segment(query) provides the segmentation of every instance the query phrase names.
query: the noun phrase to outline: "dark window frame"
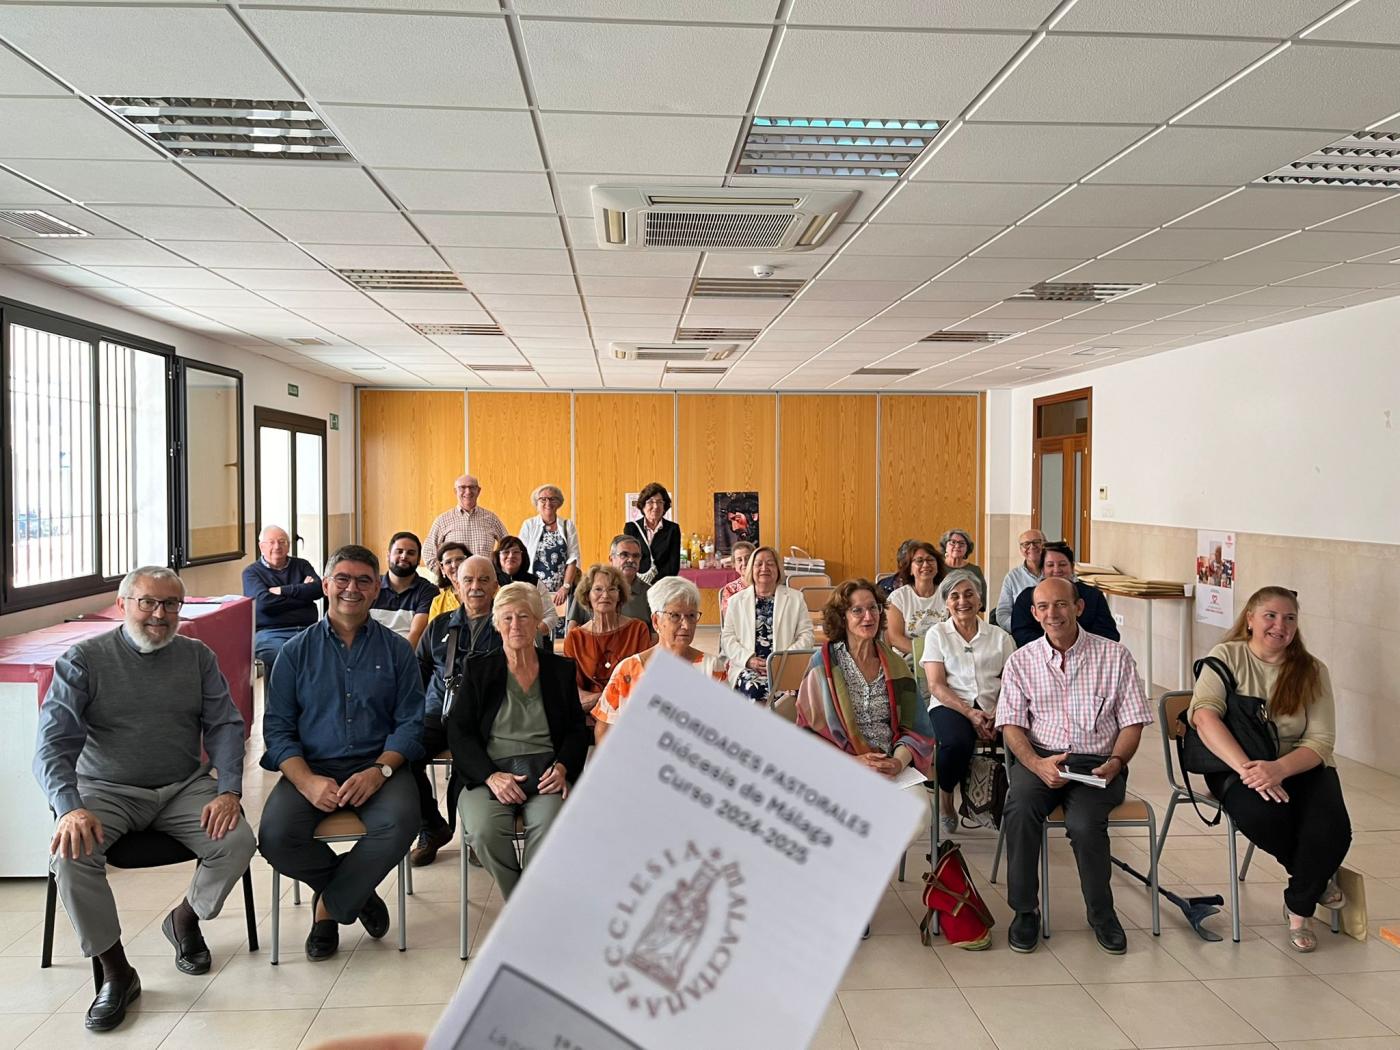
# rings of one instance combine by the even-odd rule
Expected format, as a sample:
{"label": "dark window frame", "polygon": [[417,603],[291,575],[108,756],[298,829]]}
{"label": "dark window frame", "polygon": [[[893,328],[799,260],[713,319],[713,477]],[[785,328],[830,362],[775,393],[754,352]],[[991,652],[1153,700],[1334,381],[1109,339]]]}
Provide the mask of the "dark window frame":
{"label": "dark window frame", "polygon": [[[176,394],[174,404],[176,443],[173,457],[179,488],[178,497],[173,508],[175,525],[172,555],[178,568],[207,565],[242,559],[247,556],[246,541],[245,413],[243,373],[235,369],[186,358],[177,358],[174,364],[173,388]],[[190,547],[188,493],[188,449],[189,417],[185,383],[188,373],[192,370],[234,378],[237,385],[237,502],[238,508],[236,549],[194,558],[187,557]]]}

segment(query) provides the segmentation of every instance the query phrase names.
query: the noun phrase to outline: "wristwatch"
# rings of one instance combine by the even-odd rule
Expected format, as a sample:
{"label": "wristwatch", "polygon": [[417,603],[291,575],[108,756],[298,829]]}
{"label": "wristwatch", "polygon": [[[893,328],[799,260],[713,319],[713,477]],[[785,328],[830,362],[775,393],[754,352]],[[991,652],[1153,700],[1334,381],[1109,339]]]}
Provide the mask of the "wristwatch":
{"label": "wristwatch", "polygon": [[376,764],[376,768],[380,771],[383,777],[387,780],[394,774],[394,768],[385,762],[384,764]]}

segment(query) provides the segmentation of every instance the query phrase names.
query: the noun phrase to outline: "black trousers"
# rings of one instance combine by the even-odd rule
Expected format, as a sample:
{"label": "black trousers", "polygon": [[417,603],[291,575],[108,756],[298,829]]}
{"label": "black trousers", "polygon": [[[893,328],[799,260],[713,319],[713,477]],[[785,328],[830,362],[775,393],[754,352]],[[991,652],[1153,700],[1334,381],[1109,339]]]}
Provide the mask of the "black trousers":
{"label": "black trousers", "polygon": [[1228,773],[1207,775],[1206,782],[1244,836],[1284,865],[1290,877],[1284,891],[1284,902],[1294,915],[1311,915],[1351,846],[1351,827],[1336,768],[1320,765],[1281,782],[1290,800],[1284,803],[1269,801]]}
{"label": "black trousers", "polygon": [[420,813],[419,830],[425,832],[436,831],[444,827],[455,829],[458,796],[461,790],[461,785],[454,771],[447,785],[446,797],[448,817],[444,820],[431,790],[428,774],[428,762],[447,748],[447,735],[440,716],[436,714],[428,714],[424,717],[422,740],[425,758],[412,764],[412,775],[417,788]]}
{"label": "black trousers", "polygon": [[967,774],[977,740],[977,736],[971,722],[959,712],[941,705],[933,708],[929,711],[937,743],[936,756],[936,778],[938,786],[941,790],[950,792],[961,783]]}
{"label": "black trousers", "polygon": [[1036,912],[1040,900],[1039,869],[1043,829],[1046,818],[1058,805],[1064,808],[1065,823],[1076,861],[1089,924],[1096,925],[1115,916],[1110,879],[1112,870],[1107,819],[1110,811],[1125,800],[1127,775],[1124,771],[1103,789],[1072,782],[1061,788],[1051,788],[1019,761],[1008,769],[1009,787],[1002,823],[1007,853],[1007,892],[1009,906],[1017,913]]}

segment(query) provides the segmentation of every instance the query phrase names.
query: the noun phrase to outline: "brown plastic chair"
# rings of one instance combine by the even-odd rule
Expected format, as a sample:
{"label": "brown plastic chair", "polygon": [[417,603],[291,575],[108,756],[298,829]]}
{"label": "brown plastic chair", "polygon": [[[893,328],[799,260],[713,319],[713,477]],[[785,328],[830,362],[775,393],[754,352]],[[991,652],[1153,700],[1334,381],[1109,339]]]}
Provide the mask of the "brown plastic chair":
{"label": "brown plastic chair", "polygon": [[828,574],[822,573],[795,573],[785,577],[784,582],[787,586],[797,590],[802,590],[808,587],[832,587],[832,581]]}
{"label": "brown plastic chair", "polygon": [[768,701],[771,706],[788,693],[795,696],[809,665],[815,648],[778,651],[769,656],[769,692]]}

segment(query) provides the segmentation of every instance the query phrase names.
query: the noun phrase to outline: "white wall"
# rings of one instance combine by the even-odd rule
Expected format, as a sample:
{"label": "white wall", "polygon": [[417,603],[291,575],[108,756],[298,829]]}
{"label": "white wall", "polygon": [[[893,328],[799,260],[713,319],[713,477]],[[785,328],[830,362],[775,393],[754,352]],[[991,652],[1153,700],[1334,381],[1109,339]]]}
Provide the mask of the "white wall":
{"label": "white wall", "polygon": [[[59,286],[0,267],[0,296],[173,346],[181,356],[238,370],[243,374],[245,519],[250,527],[254,516],[256,482],[253,459],[253,409],[254,405],[325,419],[332,411],[340,416],[340,430],[327,433],[327,516],[353,515],[355,499],[355,388],[239,348],[230,346]],[[0,637],[37,628],[111,603],[111,595],[103,595],[0,617]],[[241,562],[183,570],[190,593],[220,593],[237,590]],[[300,396],[293,398],[287,394],[287,383],[297,384]]]}
{"label": "white wall", "polygon": [[[1007,513],[1030,514],[1032,401],[1037,397],[1079,387],[1093,387],[1093,492],[1107,485],[1109,500],[1092,499],[1093,519],[1381,543],[1400,543],[1400,298],[1354,307],[1011,391],[1009,409],[1002,419],[990,410],[989,448],[1006,447]],[[988,491],[995,496],[999,483],[992,477]]]}

